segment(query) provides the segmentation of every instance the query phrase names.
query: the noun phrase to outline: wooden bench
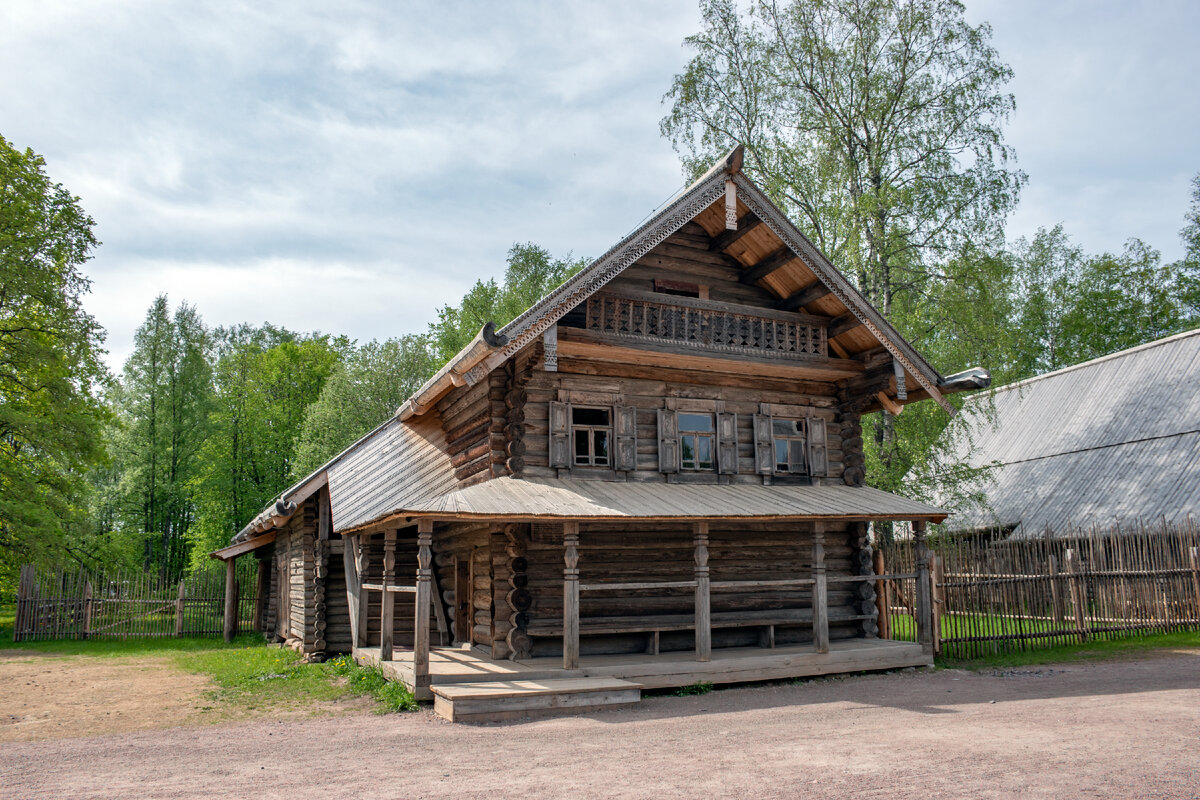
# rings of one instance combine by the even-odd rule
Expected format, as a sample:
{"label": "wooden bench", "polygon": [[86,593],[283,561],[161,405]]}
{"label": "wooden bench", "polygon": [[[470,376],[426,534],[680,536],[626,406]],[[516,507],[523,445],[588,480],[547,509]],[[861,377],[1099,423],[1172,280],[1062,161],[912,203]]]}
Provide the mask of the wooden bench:
{"label": "wooden bench", "polygon": [[[660,615],[617,617],[585,617],[580,620],[580,635],[647,633],[646,653],[658,655],[661,632],[695,630],[695,620],[693,614],[668,614]],[[781,625],[812,625],[812,609],[774,609],[758,611],[715,612],[711,616],[711,629],[748,627],[759,629],[759,646],[774,648],[775,627]],[[546,637],[563,636],[562,622],[539,622],[535,621],[527,630],[528,635]],[[848,622],[873,619],[875,615],[831,616],[829,623]]]}

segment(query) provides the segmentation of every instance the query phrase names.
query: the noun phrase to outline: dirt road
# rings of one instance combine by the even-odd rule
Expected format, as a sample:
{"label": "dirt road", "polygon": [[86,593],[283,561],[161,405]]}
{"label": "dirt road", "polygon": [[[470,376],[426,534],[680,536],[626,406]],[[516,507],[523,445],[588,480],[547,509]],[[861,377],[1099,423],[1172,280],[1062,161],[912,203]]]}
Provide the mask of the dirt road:
{"label": "dirt road", "polygon": [[7,798],[170,798],[229,797],[282,798],[511,797],[534,798],[588,797],[901,798],[1200,798],[1200,652],[1166,653],[1141,660],[976,673],[954,671],[897,673],[800,684],[734,688],[692,698],[651,697],[632,710],[494,726],[450,725],[428,713],[233,724],[4,745],[0,752],[0,796]]}

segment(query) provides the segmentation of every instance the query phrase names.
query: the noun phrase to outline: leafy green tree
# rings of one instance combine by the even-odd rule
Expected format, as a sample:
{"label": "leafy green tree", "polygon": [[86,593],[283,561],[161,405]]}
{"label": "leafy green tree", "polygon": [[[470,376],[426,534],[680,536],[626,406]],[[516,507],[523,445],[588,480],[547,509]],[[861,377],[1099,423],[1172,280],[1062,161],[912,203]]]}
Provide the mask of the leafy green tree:
{"label": "leafy green tree", "polygon": [[[901,331],[939,364],[962,363],[964,348],[946,332],[963,332],[985,352],[1008,353],[1001,329],[975,324],[968,330],[943,325],[954,320],[939,311],[937,303],[950,299],[957,311],[969,302],[972,316],[993,322],[1008,310],[1009,299],[965,264],[983,264],[994,274],[1008,267],[991,255],[1001,252],[1004,220],[1015,204],[1025,176],[1015,169],[1001,127],[1014,108],[1014,97],[1004,90],[1012,72],[990,45],[991,28],[967,24],[962,5],[954,0],[753,0],[746,8],[731,0],[701,0],[702,30],[685,41],[695,54],[665,97],[672,105],[660,128],[682,154],[686,171],[695,175],[736,142],[747,146],[743,168]],[[911,468],[890,414],[881,413],[866,420],[869,482],[881,486],[895,486]]]}
{"label": "leafy green tree", "polygon": [[382,342],[372,341],[354,351],[326,382],[318,399],[307,408],[293,467],[293,478],[298,480],[390,417],[400,405],[434,373],[438,366],[424,336],[410,335]]}
{"label": "leafy green tree", "polygon": [[499,286],[494,279],[477,281],[458,306],[444,306],[438,310],[438,319],[430,325],[429,340],[440,366],[470,342],[487,321],[491,321],[500,326],[509,322],[586,265],[586,259],[572,259],[570,255],[561,259],[553,259],[548,251],[531,243],[513,245],[509,251],[503,284]]}
{"label": "leafy green tree", "polygon": [[1000,127],[1014,108],[1014,98],[1003,90],[1012,73],[990,45],[990,27],[968,25],[960,3],[950,0],[755,0],[745,12],[734,0],[701,0],[702,30],[685,41],[696,53],[665,98],[673,105],[661,125],[693,175],[736,142],[746,145],[745,171],[770,193],[809,236],[850,276],[873,304],[888,315],[899,293],[928,290],[938,267],[969,245],[996,243],[1025,176],[1010,167],[1011,154]]}
{"label": "leafy green tree", "polygon": [[121,384],[114,398],[120,425],[113,437],[112,450],[119,469],[119,479],[114,498],[116,528],[141,532],[144,568],[157,570],[166,577],[177,578],[187,564],[188,533],[195,516],[194,487],[200,449],[207,435],[212,396],[212,369],[208,359],[209,333],[195,308],[181,303],[172,316],[166,296],[160,295],[148,310],[145,321],[136,332],[134,349],[126,363]]}
{"label": "leafy green tree", "polygon": [[229,538],[290,484],[305,411],[320,395],[327,379],[333,374],[349,349],[349,340],[317,334],[299,335],[270,325],[259,328],[243,325],[230,329],[218,329],[214,334],[219,355],[214,368],[214,404],[209,420],[210,430],[200,452],[195,484],[198,519],[194,531],[193,562],[204,559],[207,552],[228,544]]}
{"label": "leafy green tree", "polygon": [[1185,218],[1185,225],[1180,234],[1185,250],[1185,255],[1179,266],[1180,273],[1181,299],[1186,314],[1191,320],[1200,321],[1200,172],[1192,178],[1192,195],[1190,205]]}
{"label": "leafy green tree", "polygon": [[88,471],[105,460],[101,432],[106,413],[98,394],[109,377],[102,361],[104,330],[83,310],[82,301],[91,284],[80,270],[98,244],[93,232],[94,221],[82,209],[77,198],[46,174],[44,160],[29,150],[21,151],[0,136],[0,593],[10,590],[21,562],[62,559],[73,529],[81,527],[86,513]]}

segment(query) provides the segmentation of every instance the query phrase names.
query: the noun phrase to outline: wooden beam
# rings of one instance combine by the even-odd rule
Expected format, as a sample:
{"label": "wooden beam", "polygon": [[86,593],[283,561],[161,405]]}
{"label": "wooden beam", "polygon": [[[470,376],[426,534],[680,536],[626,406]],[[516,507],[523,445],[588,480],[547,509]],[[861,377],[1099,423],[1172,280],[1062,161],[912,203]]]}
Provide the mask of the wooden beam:
{"label": "wooden beam", "polygon": [[695,622],[696,660],[702,662],[711,661],[711,618],[708,555],[709,527],[707,520],[694,523],[694,575],[696,584],[695,597]]}
{"label": "wooden beam", "polygon": [[776,303],[776,308],[788,311],[799,309],[829,294],[830,290],[822,283],[818,281],[794,293],[788,297]]}
{"label": "wooden beam", "polygon": [[771,273],[779,269],[796,257],[789,247],[785,245],[770,253],[754,265],[747,268],[739,274],[739,281],[744,284],[754,284]]}
{"label": "wooden beam", "polygon": [[852,312],[848,312],[837,317],[832,318],[827,326],[827,338],[832,339],[861,326],[861,321]]}
{"label": "wooden beam", "polygon": [[876,393],[876,398],[879,402],[882,409],[886,411],[893,416],[898,416],[903,412],[904,406],[894,401],[885,392],[881,391]]}
{"label": "wooden beam", "polygon": [[228,558],[226,562],[226,576],[224,606],[223,634],[225,643],[231,642],[238,631],[238,588],[236,574],[236,558]]}
{"label": "wooden beam", "polygon": [[563,668],[569,670],[579,669],[579,573],[578,564],[579,522],[570,521],[563,524],[564,557],[564,615],[563,638]]}
{"label": "wooden beam", "polygon": [[352,646],[361,646],[359,611],[361,584],[361,578],[358,567],[359,544],[357,536],[344,537],[343,563],[346,585],[347,602],[351,631],[351,638]]}
{"label": "wooden beam", "polygon": [[933,653],[932,609],[929,564],[929,552],[925,542],[926,526],[925,521],[913,521],[914,543],[914,554],[917,570],[915,606],[914,610],[917,628],[917,641],[921,645],[923,652],[932,657]]}
{"label": "wooden beam", "polygon": [[573,371],[573,365],[563,363],[563,358],[670,368],[696,371],[798,380],[833,381],[860,376],[865,371],[862,363],[852,359],[817,358],[807,359],[757,359],[750,355],[735,353],[726,354],[706,353],[697,349],[655,345],[647,343],[626,344],[615,337],[594,331],[562,329],[559,342],[560,371]]}
{"label": "wooden beam", "polygon": [[723,252],[743,237],[758,227],[763,222],[751,211],[738,220],[736,229],[725,231],[712,238],[708,249],[715,251]]}
{"label": "wooden beam", "polygon": [[422,689],[428,689],[430,682],[429,655],[431,590],[432,576],[432,543],[433,521],[429,519],[420,519],[418,523],[418,566],[416,578],[413,664],[414,684],[414,693],[423,694]]}
{"label": "wooden beam", "polygon": [[241,543],[212,552],[210,556],[215,559],[230,561],[243,554],[274,542],[280,530],[275,529],[266,533]]}
{"label": "wooden beam", "polygon": [[813,639],[816,653],[829,653],[828,601],[824,546],[825,538],[825,527],[823,522],[813,522],[813,568],[814,584],[812,592],[813,616]]}
{"label": "wooden beam", "polygon": [[382,580],[380,635],[381,661],[393,661],[394,641],[394,594],[387,590],[393,581],[395,566],[396,537],[397,533],[395,529],[390,529],[384,533],[384,554]]}

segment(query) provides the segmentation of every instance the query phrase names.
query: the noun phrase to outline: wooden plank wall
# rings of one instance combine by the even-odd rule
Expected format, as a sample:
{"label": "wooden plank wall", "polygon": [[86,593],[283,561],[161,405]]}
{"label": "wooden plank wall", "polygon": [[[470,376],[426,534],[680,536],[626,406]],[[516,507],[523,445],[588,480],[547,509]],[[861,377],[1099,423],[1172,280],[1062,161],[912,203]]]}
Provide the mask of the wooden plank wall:
{"label": "wooden plank wall", "polygon": [[346,585],[343,561],[345,542],[339,539],[334,539],[329,542],[329,554],[326,584],[326,624],[325,633],[326,651],[332,653],[349,653],[353,646],[346,589]]}
{"label": "wooden plank wall", "polygon": [[690,384],[641,378],[582,375],[535,370],[526,385],[524,477],[565,477],[566,471],[549,468],[549,403],[559,400],[560,392],[574,392],[582,395],[620,394],[622,404],[636,408],[637,438],[637,470],[626,474],[625,479],[634,481],[665,482],[669,479],[659,471],[657,413],[668,397],[722,401],[725,412],[737,414],[738,470],[736,474],[718,476],[716,472],[681,472],[671,476],[673,482],[762,484],[763,478],[755,471],[753,419],[763,402],[802,407],[803,412],[827,421],[829,476],[820,480],[821,484],[840,485],[842,470],[842,442],[835,397],[797,392],[772,391],[757,387],[728,387]]}
{"label": "wooden plank wall", "polygon": [[[579,554],[580,580],[582,584],[604,582],[689,581],[694,572],[692,525],[684,523],[644,523],[596,522],[581,525]],[[711,581],[807,579],[812,577],[812,531],[809,523],[754,523],[714,521],[710,523],[709,564]],[[528,587],[534,598],[529,621],[535,632],[553,628],[553,634],[534,636],[534,656],[561,654],[563,563],[561,525],[536,525],[526,552]],[[638,618],[659,615],[692,615],[695,596],[690,588],[582,593],[581,623],[585,629],[588,618],[628,617],[635,625]],[[810,588],[714,591],[711,596],[712,613],[811,608]],[[864,605],[857,584],[831,583],[828,596],[831,640],[864,635],[862,621],[838,622],[836,618],[862,615]],[[859,526],[828,524],[824,558],[830,575],[857,574]],[[584,635],[580,652],[593,654],[639,652],[645,648],[646,637],[640,634]],[[745,646],[759,643],[759,630],[748,628],[713,629],[713,647]],[[777,627],[775,644],[811,642],[810,623]],[[689,650],[695,645],[691,630],[661,634],[660,650]]]}

